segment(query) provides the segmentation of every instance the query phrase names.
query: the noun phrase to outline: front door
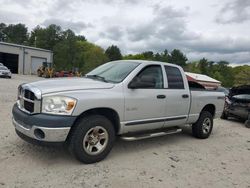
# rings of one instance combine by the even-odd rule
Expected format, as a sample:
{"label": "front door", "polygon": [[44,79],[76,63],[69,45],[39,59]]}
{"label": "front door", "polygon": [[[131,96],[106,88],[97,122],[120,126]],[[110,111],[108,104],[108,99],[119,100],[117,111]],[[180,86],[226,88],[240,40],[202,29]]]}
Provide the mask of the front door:
{"label": "front door", "polygon": [[135,78],[140,79],[143,77],[152,77],[156,79],[152,87],[143,88],[143,87],[131,89],[126,86],[125,90],[125,126],[129,126],[129,130],[133,130],[134,131],[154,129],[162,128],[164,123],[165,107],[166,103],[165,98],[165,89],[163,89],[163,76],[162,69],[160,65],[150,65],[143,68]]}

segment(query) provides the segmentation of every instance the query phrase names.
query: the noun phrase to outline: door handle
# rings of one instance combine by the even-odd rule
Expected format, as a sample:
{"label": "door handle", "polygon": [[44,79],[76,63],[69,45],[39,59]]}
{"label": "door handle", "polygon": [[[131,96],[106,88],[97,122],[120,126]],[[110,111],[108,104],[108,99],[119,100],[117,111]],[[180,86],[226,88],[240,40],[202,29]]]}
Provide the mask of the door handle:
{"label": "door handle", "polygon": [[158,100],[159,99],[163,99],[167,97],[164,95],[157,95]]}
{"label": "door handle", "polygon": [[190,96],[188,94],[184,94],[183,93],[182,98],[188,98]]}

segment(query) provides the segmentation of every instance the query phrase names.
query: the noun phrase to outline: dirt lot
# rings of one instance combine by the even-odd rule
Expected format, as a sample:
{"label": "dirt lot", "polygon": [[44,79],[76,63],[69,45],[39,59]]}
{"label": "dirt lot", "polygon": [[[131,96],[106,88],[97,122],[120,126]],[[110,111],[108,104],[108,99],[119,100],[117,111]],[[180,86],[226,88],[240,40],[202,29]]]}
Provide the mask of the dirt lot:
{"label": "dirt lot", "polygon": [[205,140],[199,140],[192,137],[189,128],[178,134],[132,142],[117,141],[108,158],[101,162],[91,165],[85,165],[80,163],[70,156],[70,154],[62,148],[48,148],[29,144],[21,140],[15,133],[11,120],[11,110],[16,98],[17,85],[21,83],[40,79],[36,77],[14,75],[12,79],[0,79],[0,159],[0,187],[84,187],[182,187],[250,187],[250,129],[245,128],[241,122],[234,121],[215,120],[213,133],[209,139]]}

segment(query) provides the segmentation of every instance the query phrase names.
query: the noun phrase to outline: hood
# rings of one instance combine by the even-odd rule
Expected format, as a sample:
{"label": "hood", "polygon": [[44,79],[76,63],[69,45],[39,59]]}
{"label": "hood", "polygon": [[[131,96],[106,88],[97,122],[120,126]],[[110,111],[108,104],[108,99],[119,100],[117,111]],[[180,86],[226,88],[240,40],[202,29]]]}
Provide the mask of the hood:
{"label": "hood", "polygon": [[242,86],[233,87],[231,88],[229,93],[229,97],[233,97],[235,95],[246,94],[250,94],[250,85],[240,85]]}
{"label": "hood", "polygon": [[108,89],[114,87],[114,84],[91,79],[87,78],[58,78],[54,79],[51,79],[40,81],[29,83],[29,85],[33,86],[39,89],[42,93],[43,94],[57,92],[71,91],[78,90],[98,89]]}

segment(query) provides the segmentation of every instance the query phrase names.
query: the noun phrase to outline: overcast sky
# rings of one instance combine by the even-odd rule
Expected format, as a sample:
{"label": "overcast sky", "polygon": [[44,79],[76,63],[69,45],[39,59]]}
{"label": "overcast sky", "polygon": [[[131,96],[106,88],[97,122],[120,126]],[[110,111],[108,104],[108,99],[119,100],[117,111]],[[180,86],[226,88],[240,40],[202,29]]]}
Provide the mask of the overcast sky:
{"label": "overcast sky", "polygon": [[171,50],[175,48],[181,49],[187,56],[190,61],[199,59],[203,57],[216,61],[221,60],[226,60],[234,64],[250,64],[250,0],[181,0],[94,0],[0,0],[0,22],[9,23],[24,23],[29,29],[29,31],[37,25],[46,26],[53,23],[62,26],[63,30],[69,28],[78,34],[84,35],[88,40],[97,44],[105,48],[111,44],[118,45],[123,54],[134,53],[150,50],[157,52],[161,52],[165,49]]}

